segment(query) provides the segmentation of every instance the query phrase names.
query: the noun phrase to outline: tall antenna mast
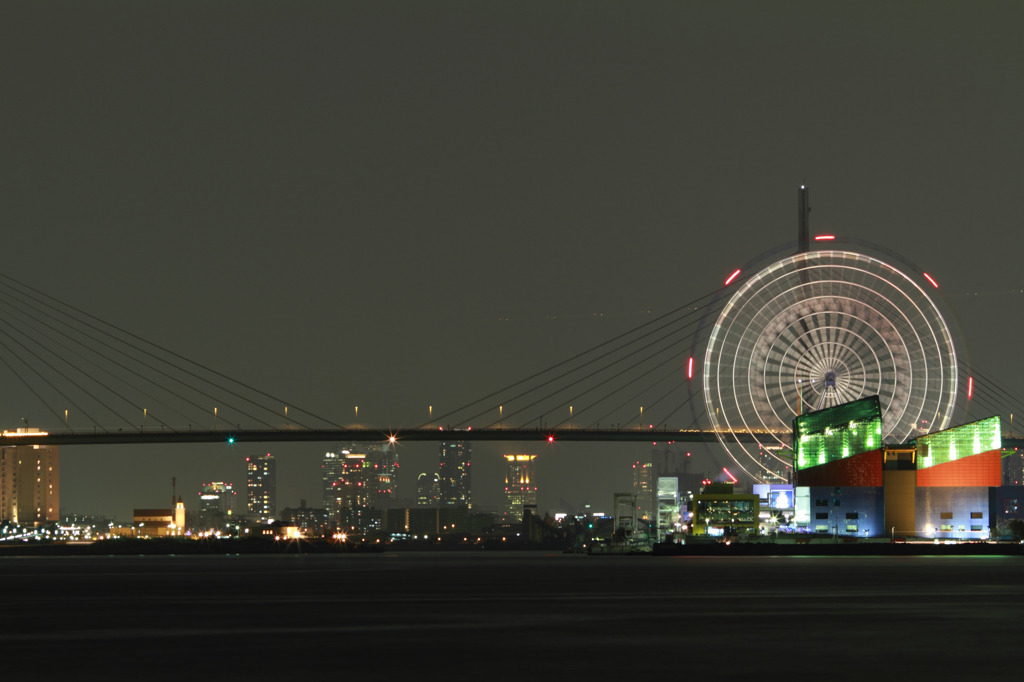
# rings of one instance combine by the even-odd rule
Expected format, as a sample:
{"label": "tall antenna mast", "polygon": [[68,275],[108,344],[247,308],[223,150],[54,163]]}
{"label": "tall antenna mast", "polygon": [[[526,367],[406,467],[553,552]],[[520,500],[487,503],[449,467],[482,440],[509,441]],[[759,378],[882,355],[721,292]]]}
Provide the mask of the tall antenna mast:
{"label": "tall antenna mast", "polygon": [[798,194],[798,219],[799,223],[798,240],[798,253],[806,253],[809,249],[810,245],[809,228],[809,216],[810,212],[809,197],[809,190],[805,185],[801,185]]}

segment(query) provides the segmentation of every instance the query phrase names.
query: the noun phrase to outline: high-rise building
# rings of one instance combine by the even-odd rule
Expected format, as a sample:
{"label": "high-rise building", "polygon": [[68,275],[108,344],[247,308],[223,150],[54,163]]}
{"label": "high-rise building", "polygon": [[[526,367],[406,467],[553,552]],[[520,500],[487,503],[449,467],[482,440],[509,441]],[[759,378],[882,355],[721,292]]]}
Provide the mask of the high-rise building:
{"label": "high-rise building", "polygon": [[276,512],[276,462],[270,453],[258,456],[246,457],[247,471],[247,507],[249,516],[263,523],[268,523],[275,520]]}
{"label": "high-rise building", "polygon": [[[39,526],[46,523],[59,521],[59,452],[57,446],[27,445],[0,447],[0,522]],[[25,428],[17,431],[24,432]]]}
{"label": "high-rise building", "polygon": [[355,509],[383,509],[388,507],[396,495],[396,486],[399,463],[395,447],[391,444],[352,444],[337,451],[325,453],[322,466],[323,507],[332,523],[337,524],[343,511]]}
{"label": "high-rise building", "polygon": [[503,456],[506,461],[505,484],[505,514],[507,519],[522,522],[524,505],[536,505],[537,488],[534,469],[534,462],[537,456],[530,454],[507,454]]}
{"label": "high-rise building", "polygon": [[651,461],[634,461],[632,472],[633,476],[633,492],[636,502],[637,520],[645,519],[649,522],[653,521],[656,515],[655,503],[654,470]]}
{"label": "high-rise building", "polygon": [[1017,486],[1024,485],[1024,453],[1015,448],[1011,454],[1004,453],[1002,460],[1002,485],[1007,486]]}
{"label": "high-rise building", "polygon": [[329,521],[336,526],[338,509],[337,498],[337,489],[338,482],[342,477],[344,457],[338,453],[329,451],[325,453],[323,457],[321,477],[322,481],[322,505],[327,514]]}
{"label": "high-rise building", "polygon": [[437,473],[429,474],[424,472],[419,475],[417,481],[417,506],[426,507],[437,505],[440,497],[440,480]]}
{"label": "high-rise building", "polygon": [[376,475],[372,461],[366,454],[343,451],[341,455],[341,470],[339,478],[334,482],[333,489],[335,508],[339,510],[345,509],[366,508],[375,507],[376,483]]}
{"label": "high-rise building", "polygon": [[237,494],[233,489],[233,484],[224,482],[210,482],[202,484],[199,493],[200,502],[197,529],[203,531],[223,529],[235,519]]}
{"label": "high-rise building", "polygon": [[471,444],[463,441],[440,442],[438,478],[440,483],[440,501],[441,505],[471,507]]}
{"label": "high-rise building", "polygon": [[371,457],[375,472],[376,490],[374,504],[377,509],[384,509],[389,507],[398,495],[397,485],[399,464],[396,446],[390,442],[381,444],[372,444],[366,447],[367,454]]}

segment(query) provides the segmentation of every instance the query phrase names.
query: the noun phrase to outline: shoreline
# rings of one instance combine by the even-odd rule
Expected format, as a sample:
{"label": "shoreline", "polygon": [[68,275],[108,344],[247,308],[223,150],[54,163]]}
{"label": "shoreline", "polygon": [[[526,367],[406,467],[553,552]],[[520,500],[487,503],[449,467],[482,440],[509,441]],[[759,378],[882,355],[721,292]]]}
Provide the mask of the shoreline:
{"label": "shoreline", "polygon": [[[221,539],[208,541],[172,539],[121,539],[90,542],[58,543],[0,543],[0,557],[163,555],[191,555],[370,554],[387,552],[408,553],[434,552],[443,553],[514,553],[535,551],[591,554],[585,550],[570,550],[534,544],[456,545],[408,543],[356,544],[312,540],[290,541]],[[1024,545],[1017,543],[965,543],[951,544],[927,542],[821,542],[817,543],[743,543],[655,544],[651,551],[595,552],[593,556],[648,556],[659,557],[704,556],[728,557],[775,556],[1024,556]]]}

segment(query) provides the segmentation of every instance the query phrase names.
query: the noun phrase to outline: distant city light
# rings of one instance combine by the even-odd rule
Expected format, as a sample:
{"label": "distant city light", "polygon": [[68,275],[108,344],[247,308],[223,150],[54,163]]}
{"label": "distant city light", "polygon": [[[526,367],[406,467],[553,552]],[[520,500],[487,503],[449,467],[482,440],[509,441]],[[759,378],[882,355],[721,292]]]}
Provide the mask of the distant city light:
{"label": "distant city light", "polygon": [[15,437],[38,436],[45,436],[49,435],[48,432],[31,427],[23,428],[20,427],[15,430],[5,430],[1,433],[3,437]]}
{"label": "distant city light", "polygon": [[737,268],[725,281],[725,285],[727,286],[733,282],[736,278],[740,274],[741,270]]}
{"label": "distant city light", "polygon": [[923,273],[923,276],[932,284],[935,289],[939,288],[939,286],[935,280],[927,273]]}

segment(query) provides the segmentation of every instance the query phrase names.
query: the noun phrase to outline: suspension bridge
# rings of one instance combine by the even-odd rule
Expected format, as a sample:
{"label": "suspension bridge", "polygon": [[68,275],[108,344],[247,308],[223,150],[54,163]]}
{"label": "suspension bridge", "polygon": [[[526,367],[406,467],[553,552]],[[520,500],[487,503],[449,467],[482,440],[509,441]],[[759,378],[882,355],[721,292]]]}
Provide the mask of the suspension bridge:
{"label": "suspension bridge", "polygon": [[[933,354],[928,336],[941,337],[921,294],[935,280],[926,273],[913,273],[922,281],[908,286],[879,261],[848,252],[829,250],[833,262],[822,264],[812,251],[765,268],[742,267],[716,289],[539,371],[405,430],[347,425],[224,374],[16,280],[0,274],[0,364],[23,389],[24,400],[42,407],[50,417],[27,428],[11,428],[0,433],[0,445],[33,444],[72,445],[168,443],[472,441],[543,442],[718,442],[777,454],[789,440],[792,415],[873,392],[898,408],[907,428],[897,435],[902,442],[934,427],[998,414],[1004,417],[1006,447],[1024,446],[1006,419],[1024,405],[1021,395],[952,352],[953,342],[935,341]],[[857,270],[855,285],[837,285],[845,270]],[[900,286],[911,292],[907,303],[888,290]],[[810,297],[786,299],[795,287],[805,287]],[[902,375],[909,373],[924,398],[918,399]],[[736,301],[738,291],[749,298],[747,315]],[[734,368],[745,362],[758,371],[738,375]],[[720,400],[724,382],[736,405]],[[876,301],[890,298],[892,311]],[[813,293],[824,282],[828,294]],[[868,367],[873,356],[882,367]]]}

